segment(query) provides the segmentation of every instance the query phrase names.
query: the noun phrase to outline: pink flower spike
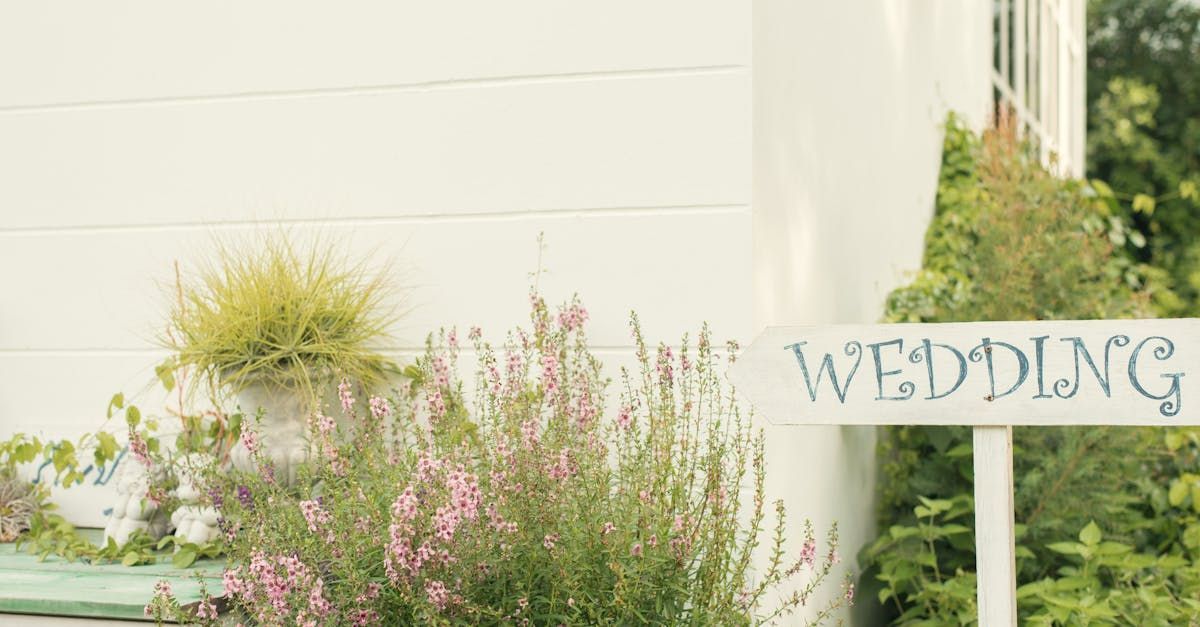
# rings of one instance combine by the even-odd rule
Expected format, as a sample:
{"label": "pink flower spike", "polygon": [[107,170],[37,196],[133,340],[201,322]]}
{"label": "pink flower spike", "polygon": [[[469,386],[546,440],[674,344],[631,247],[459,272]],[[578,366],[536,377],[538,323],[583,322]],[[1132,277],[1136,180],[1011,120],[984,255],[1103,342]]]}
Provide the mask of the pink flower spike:
{"label": "pink flower spike", "polygon": [[351,414],[353,409],[354,402],[354,398],[349,380],[343,379],[338,386],[339,397],[343,411],[347,414]]}

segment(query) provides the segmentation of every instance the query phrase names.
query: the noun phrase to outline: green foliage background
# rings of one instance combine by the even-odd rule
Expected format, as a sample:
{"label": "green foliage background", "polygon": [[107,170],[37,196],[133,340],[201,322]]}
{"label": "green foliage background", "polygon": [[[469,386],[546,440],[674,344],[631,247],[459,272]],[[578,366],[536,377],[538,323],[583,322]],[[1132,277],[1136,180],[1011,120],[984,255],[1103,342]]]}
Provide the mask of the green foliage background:
{"label": "green foliage background", "polygon": [[1181,300],[1163,311],[1164,315],[1200,316],[1200,218],[1200,73],[1200,4],[1186,0],[1091,0],[1088,5],[1087,98],[1088,109],[1087,156],[1088,175],[1108,182],[1120,194],[1124,214],[1149,237],[1149,245],[1133,254],[1138,260],[1155,264],[1167,271]]}
{"label": "green foliage background", "polygon": [[[910,284],[890,294],[886,320],[924,322],[1200,315],[1200,137],[1200,4],[1183,0],[1090,0],[1088,6],[1088,182],[1052,178],[1008,131],[977,137],[952,118],[948,123],[934,219],[928,231],[923,268]],[[1016,514],[1018,525],[1018,595],[1022,624],[1061,625],[1106,624],[1172,625],[1200,623],[1200,461],[1196,429],[1037,428],[1015,430]],[[865,589],[874,589],[893,625],[971,625],[976,623],[970,429],[899,427],[881,434],[879,538],[863,551]]]}
{"label": "green foliage background", "polygon": [[[1182,299],[1173,292],[1171,272],[1140,261],[1149,243],[1130,223],[1123,202],[1106,184],[1061,179],[1048,172],[1010,129],[991,130],[979,138],[953,118],[948,121],[935,216],[928,231],[923,268],[912,283],[890,294],[885,317],[893,322],[927,322],[1144,317],[1179,310]],[[1200,573],[1194,560],[1200,536],[1195,514],[1196,437],[1194,432],[1086,427],[1016,429],[1014,433],[1020,600],[1023,620],[1033,624],[1178,624],[1200,618]],[[883,587],[876,594],[895,625],[974,625],[975,601],[971,434],[967,427],[896,427],[882,433],[880,449],[880,538],[863,552],[868,589],[872,579]]]}

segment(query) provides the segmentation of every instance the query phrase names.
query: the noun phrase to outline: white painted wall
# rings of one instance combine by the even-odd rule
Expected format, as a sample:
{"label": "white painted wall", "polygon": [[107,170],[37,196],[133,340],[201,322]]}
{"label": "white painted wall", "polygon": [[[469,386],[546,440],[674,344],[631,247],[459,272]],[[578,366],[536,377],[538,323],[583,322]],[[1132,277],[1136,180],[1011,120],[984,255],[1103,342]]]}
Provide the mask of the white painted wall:
{"label": "white painted wall", "polygon": [[[414,3],[212,2],[196,5],[129,0],[100,4],[5,3],[0,15],[0,437],[18,429],[62,436],[96,426],[113,391],[135,391],[151,378],[164,300],[158,283],[171,279],[171,261],[201,255],[213,234],[277,227],[332,231],[402,259],[417,308],[401,327],[393,353],[409,356],[436,326],[480,323],[498,332],[522,320],[539,231],[549,243],[543,289],[553,301],[578,291],[592,310],[594,342],[615,362],[630,358],[625,312],[638,308],[650,337],[670,340],[708,319],[718,335],[748,341],[766,324],[874,321],[884,294],[918,264],[923,230],[931,212],[943,114],[952,107],[979,121],[988,108],[988,2],[880,0],[865,3],[771,0],[561,2],[557,0]],[[851,556],[872,527],[873,435],[861,430],[771,428],[771,486],[800,515],[841,522],[846,554]],[[94,502],[72,508],[66,510],[84,523],[100,520]]]}
{"label": "white painted wall", "polygon": [[[136,392],[151,378],[165,301],[160,284],[172,280],[172,260],[202,257],[215,233],[226,236],[285,225],[299,233],[322,230],[399,259],[415,310],[398,329],[393,354],[409,357],[438,326],[481,324],[498,334],[527,318],[528,275],[537,267],[539,232],[548,243],[542,289],[554,301],[578,291],[593,311],[593,340],[615,361],[631,354],[625,318],[636,307],[652,337],[670,338],[708,318],[720,333],[745,338],[750,328],[750,13],[740,2],[618,1],[587,5],[547,0],[505,2],[207,3],[204,7],[131,0],[109,3],[3,5],[0,13],[0,436],[18,430],[65,436],[100,425],[107,399],[116,391]],[[63,500],[66,512],[85,523],[100,523],[102,506],[75,489]]]}

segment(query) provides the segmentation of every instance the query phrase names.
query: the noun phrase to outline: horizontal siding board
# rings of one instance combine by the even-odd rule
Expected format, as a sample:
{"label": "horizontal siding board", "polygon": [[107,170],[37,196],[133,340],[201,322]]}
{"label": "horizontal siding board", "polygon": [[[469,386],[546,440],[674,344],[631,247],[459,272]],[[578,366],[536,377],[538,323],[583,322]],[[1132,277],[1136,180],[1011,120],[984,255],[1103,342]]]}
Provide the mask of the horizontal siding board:
{"label": "horizontal siding board", "polygon": [[521,0],[509,2],[475,2],[448,0],[432,3],[387,2],[298,3],[279,0],[251,3],[230,0],[192,5],[165,4],[148,0],[133,0],[65,7],[51,3],[3,4],[0,14],[0,108],[79,103],[376,86],[479,78],[749,64],[750,6],[734,0],[712,2],[616,0],[602,3]]}
{"label": "horizontal siding board", "polygon": [[63,111],[0,116],[0,230],[209,222],[255,219],[306,219],[749,203],[749,77],[745,71],[715,71],[668,77],[538,83],[458,90]]}
{"label": "horizontal siding board", "polygon": [[[307,228],[294,227],[291,235],[303,239],[316,232],[361,252],[373,251],[377,259],[395,259],[399,281],[410,286],[405,300],[412,310],[397,328],[396,346],[420,347],[426,333],[442,325],[509,327],[525,321],[530,274],[538,266],[537,234],[544,233],[546,244],[541,288],[552,301],[564,299],[577,291],[593,312],[592,341],[599,346],[621,346],[630,343],[625,323],[629,308],[641,309],[649,330],[677,333],[707,318],[719,331],[740,337],[749,332],[750,213],[746,207],[723,212],[460,222]],[[0,357],[7,351],[21,355],[43,351],[82,351],[142,350],[151,348],[169,300],[173,259],[188,264],[210,252],[214,234],[202,229],[161,232],[119,231],[1,238],[0,257],[5,287],[0,293]],[[239,242],[251,231],[242,229],[217,236]]]}

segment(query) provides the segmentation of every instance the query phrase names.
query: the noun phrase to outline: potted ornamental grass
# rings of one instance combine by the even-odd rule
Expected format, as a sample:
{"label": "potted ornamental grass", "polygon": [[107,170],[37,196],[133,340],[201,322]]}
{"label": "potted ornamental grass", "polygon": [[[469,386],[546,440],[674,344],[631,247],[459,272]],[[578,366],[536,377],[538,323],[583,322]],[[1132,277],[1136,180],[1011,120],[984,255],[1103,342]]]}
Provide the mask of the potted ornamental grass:
{"label": "potted ornamental grass", "polygon": [[[163,344],[173,352],[173,367],[190,372],[188,392],[207,391],[219,408],[234,400],[244,416],[257,416],[262,446],[288,482],[294,479],[294,466],[304,457],[303,434],[305,421],[341,379],[352,380],[369,389],[381,386],[396,366],[377,350],[398,316],[396,292],[386,268],[372,269],[365,258],[353,258],[336,243],[318,239],[300,244],[283,234],[275,233],[247,245],[221,241],[213,258],[188,277],[180,277]],[[236,467],[250,468],[246,441],[234,445],[229,455]]]}

